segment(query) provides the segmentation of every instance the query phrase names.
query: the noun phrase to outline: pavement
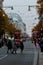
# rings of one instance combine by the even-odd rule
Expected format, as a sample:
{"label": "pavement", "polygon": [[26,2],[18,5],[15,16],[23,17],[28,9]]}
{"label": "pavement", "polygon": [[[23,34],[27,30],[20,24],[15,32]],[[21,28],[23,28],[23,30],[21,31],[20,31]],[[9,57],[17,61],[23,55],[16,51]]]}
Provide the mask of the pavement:
{"label": "pavement", "polygon": [[34,45],[34,44],[31,43],[31,41],[27,41],[25,42],[24,43],[24,50],[22,54],[20,53],[20,49],[17,50],[17,54],[13,54],[9,53],[10,54],[5,53],[7,52],[7,47],[5,46],[1,48],[0,49],[0,65],[36,65],[37,63],[37,59],[38,55],[36,54],[38,54],[36,49]]}
{"label": "pavement", "polygon": [[37,53],[35,53],[34,64],[35,65],[43,65],[43,51],[42,53],[39,47],[37,50]]}
{"label": "pavement", "polygon": [[43,52],[40,52],[39,57],[39,65],[43,65]]}

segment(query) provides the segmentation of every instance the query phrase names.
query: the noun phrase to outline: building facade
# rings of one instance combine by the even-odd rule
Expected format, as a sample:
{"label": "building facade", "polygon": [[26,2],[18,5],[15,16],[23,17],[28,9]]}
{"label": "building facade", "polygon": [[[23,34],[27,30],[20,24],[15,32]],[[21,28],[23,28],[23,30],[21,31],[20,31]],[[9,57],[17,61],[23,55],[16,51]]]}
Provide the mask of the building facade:
{"label": "building facade", "polygon": [[8,15],[12,23],[17,29],[21,30],[22,35],[23,34],[26,33],[26,24],[24,23],[23,22],[21,18],[21,16],[16,13],[8,13]]}

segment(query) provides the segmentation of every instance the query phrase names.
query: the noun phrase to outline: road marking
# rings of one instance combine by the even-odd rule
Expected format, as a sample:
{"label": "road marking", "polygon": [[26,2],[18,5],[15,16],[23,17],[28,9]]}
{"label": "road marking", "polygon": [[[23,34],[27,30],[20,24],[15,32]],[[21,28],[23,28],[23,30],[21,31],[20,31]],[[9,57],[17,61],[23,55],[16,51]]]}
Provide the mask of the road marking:
{"label": "road marking", "polygon": [[2,57],[0,59],[1,60],[7,57],[9,55],[6,55]]}
{"label": "road marking", "polygon": [[40,52],[39,48],[36,48],[35,53],[34,61],[33,65],[39,65],[39,52]]}
{"label": "road marking", "polygon": [[35,51],[34,61],[33,65],[36,65],[37,63],[37,52]]}

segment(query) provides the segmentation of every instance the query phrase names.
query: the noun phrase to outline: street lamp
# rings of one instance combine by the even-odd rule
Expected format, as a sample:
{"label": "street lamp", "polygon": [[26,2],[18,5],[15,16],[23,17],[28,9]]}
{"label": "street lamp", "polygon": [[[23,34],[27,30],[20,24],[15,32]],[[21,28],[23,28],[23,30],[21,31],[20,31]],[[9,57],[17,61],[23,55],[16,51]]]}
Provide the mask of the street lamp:
{"label": "street lamp", "polygon": [[30,7],[31,8],[32,7],[36,7],[36,8],[40,6],[38,5],[29,5],[28,7],[28,11],[31,11]]}
{"label": "street lamp", "polygon": [[3,6],[3,8],[11,8],[11,10],[13,10],[13,6]]}
{"label": "street lamp", "polygon": [[0,8],[11,8],[11,10],[13,10],[13,6],[3,6],[3,1],[5,0],[0,0]]}

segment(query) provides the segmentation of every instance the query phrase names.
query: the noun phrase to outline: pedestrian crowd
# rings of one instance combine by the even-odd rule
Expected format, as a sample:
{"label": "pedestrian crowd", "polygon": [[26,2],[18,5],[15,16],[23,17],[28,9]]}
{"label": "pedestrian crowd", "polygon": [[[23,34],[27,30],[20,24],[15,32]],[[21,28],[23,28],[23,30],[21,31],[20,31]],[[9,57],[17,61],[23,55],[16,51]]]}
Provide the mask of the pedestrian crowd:
{"label": "pedestrian crowd", "polygon": [[21,54],[23,52],[24,48],[23,40],[21,39],[19,43],[17,44],[16,45],[15,38],[13,41],[11,37],[11,39],[6,38],[8,39],[4,38],[0,38],[0,48],[5,45],[7,48],[7,53],[9,53],[9,50],[12,54],[16,53],[14,54],[18,53],[16,52],[19,47],[21,50]]}
{"label": "pedestrian crowd", "polygon": [[35,47],[40,47],[41,52],[43,52],[43,30],[41,30],[40,33],[41,34],[38,34],[35,38],[34,36],[34,41]]}

